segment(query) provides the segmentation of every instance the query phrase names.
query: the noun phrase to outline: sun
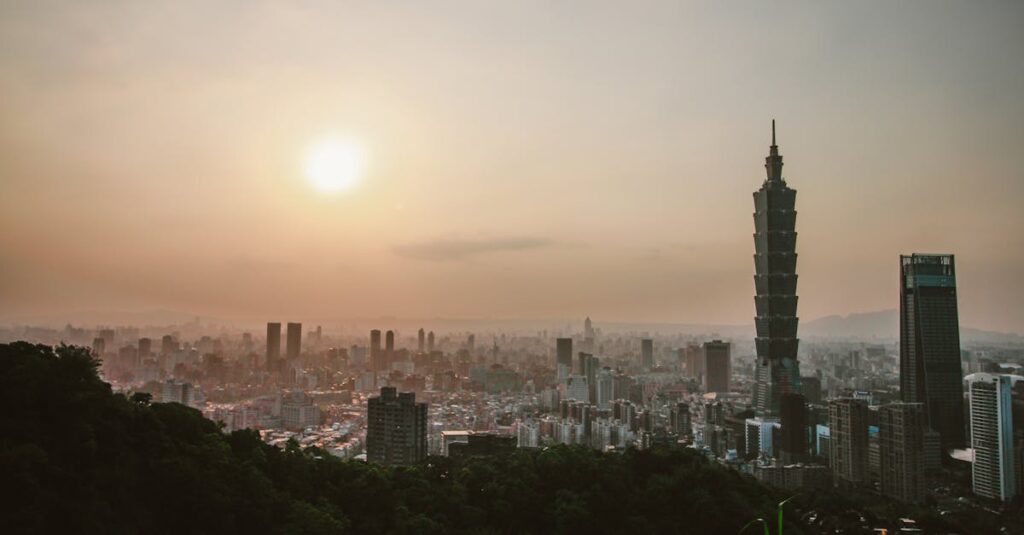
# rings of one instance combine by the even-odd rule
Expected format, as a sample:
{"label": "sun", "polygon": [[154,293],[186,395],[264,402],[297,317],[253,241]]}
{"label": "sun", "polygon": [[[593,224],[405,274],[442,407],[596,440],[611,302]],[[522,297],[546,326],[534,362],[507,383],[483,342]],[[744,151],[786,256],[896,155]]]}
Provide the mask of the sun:
{"label": "sun", "polygon": [[338,193],[349,189],[359,181],[364,171],[365,160],[362,148],[359,144],[351,140],[339,139],[325,139],[314,144],[307,150],[304,161],[304,171],[307,179],[316,190],[323,193]]}

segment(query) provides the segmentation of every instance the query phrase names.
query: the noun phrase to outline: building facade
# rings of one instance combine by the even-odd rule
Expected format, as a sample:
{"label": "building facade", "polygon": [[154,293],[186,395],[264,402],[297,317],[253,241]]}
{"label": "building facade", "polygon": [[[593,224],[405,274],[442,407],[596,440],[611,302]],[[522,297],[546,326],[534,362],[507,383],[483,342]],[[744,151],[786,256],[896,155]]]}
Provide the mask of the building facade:
{"label": "building facade", "polygon": [[[281,345],[281,323],[267,323],[267,332],[266,341],[267,345],[266,354],[266,365],[273,368],[280,359]],[[168,345],[165,342],[164,346]]]}
{"label": "building facade", "polygon": [[975,494],[996,500],[1009,501],[1017,494],[1019,485],[1016,479],[1013,438],[1012,405],[1012,381],[1009,375],[979,373],[969,376],[971,443],[974,453],[972,466],[972,486]]}
{"label": "building facade", "polygon": [[286,356],[288,360],[292,360],[297,359],[301,353],[302,323],[288,323],[287,327]]}
{"label": "building facade", "polygon": [[414,393],[398,393],[394,387],[382,387],[379,396],[371,397],[368,401],[368,421],[366,445],[368,462],[386,465],[410,465],[420,461],[427,455],[427,403],[416,403]]}
{"label": "building facade", "polygon": [[926,416],[923,404],[899,402],[882,406],[879,411],[880,486],[882,494],[908,503],[921,503],[925,496],[927,475],[926,462],[925,434],[927,430]]}
{"label": "building facade", "polygon": [[731,344],[720,340],[714,340],[703,344],[704,367],[705,371],[704,387],[706,392],[730,392],[731,362]]}
{"label": "building facade", "polygon": [[829,401],[829,460],[836,483],[859,485],[866,483],[868,447],[868,406],[864,401],[850,398],[843,398]]}
{"label": "building facade", "polygon": [[906,402],[924,403],[929,426],[939,433],[943,449],[962,448],[966,444],[964,418],[963,392],[954,255],[900,255],[900,377],[901,399]]}
{"label": "building facade", "polygon": [[572,338],[556,338],[556,372],[558,380],[563,380],[573,372],[573,342]]}
{"label": "building facade", "polygon": [[650,370],[654,366],[653,343],[653,339],[641,339],[641,367],[645,370]]}

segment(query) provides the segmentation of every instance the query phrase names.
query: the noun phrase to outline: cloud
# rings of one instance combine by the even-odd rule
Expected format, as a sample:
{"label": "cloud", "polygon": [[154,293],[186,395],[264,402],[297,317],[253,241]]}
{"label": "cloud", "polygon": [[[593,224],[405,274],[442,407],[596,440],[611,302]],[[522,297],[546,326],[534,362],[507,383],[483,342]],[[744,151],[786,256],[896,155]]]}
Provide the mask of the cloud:
{"label": "cloud", "polygon": [[555,242],[544,238],[532,237],[509,237],[505,238],[479,239],[463,239],[451,238],[431,240],[396,246],[392,250],[400,256],[413,259],[433,261],[460,261],[494,253],[526,251],[541,249],[553,246]]}

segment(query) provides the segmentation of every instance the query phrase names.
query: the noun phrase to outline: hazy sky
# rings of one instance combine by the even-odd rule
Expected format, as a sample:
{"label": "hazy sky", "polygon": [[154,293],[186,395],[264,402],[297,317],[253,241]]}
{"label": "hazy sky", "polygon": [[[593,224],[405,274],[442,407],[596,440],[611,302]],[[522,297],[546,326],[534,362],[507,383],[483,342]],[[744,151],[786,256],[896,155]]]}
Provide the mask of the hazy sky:
{"label": "hazy sky", "polygon": [[[251,320],[389,315],[429,317],[562,318],[738,324],[753,322],[752,193],[763,182],[771,119],[776,117],[786,179],[797,190],[800,316],[804,318],[898,307],[898,254],[916,252],[956,253],[962,325],[1024,333],[1024,3],[1018,2],[664,2],[297,2],[47,2],[35,0],[0,3],[0,320],[97,310],[169,309]],[[368,154],[366,175],[354,189],[330,197],[311,188],[301,169],[305,149],[330,134],[358,139]]]}

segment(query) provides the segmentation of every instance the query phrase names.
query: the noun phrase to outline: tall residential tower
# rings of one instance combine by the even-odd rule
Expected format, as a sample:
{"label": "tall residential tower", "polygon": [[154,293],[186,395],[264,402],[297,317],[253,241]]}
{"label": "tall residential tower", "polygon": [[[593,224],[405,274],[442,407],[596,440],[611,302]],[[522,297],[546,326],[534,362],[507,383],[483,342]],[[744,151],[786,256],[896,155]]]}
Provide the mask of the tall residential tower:
{"label": "tall residential tower", "polygon": [[755,256],[756,352],[757,356],[753,400],[758,416],[774,417],[779,414],[779,400],[783,393],[800,393],[800,376],[798,360],[796,274],[795,190],[788,187],[782,175],[783,158],[779,153],[775,138],[775,125],[772,121],[772,144],[765,165],[767,177],[759,190],[754,192]]}

